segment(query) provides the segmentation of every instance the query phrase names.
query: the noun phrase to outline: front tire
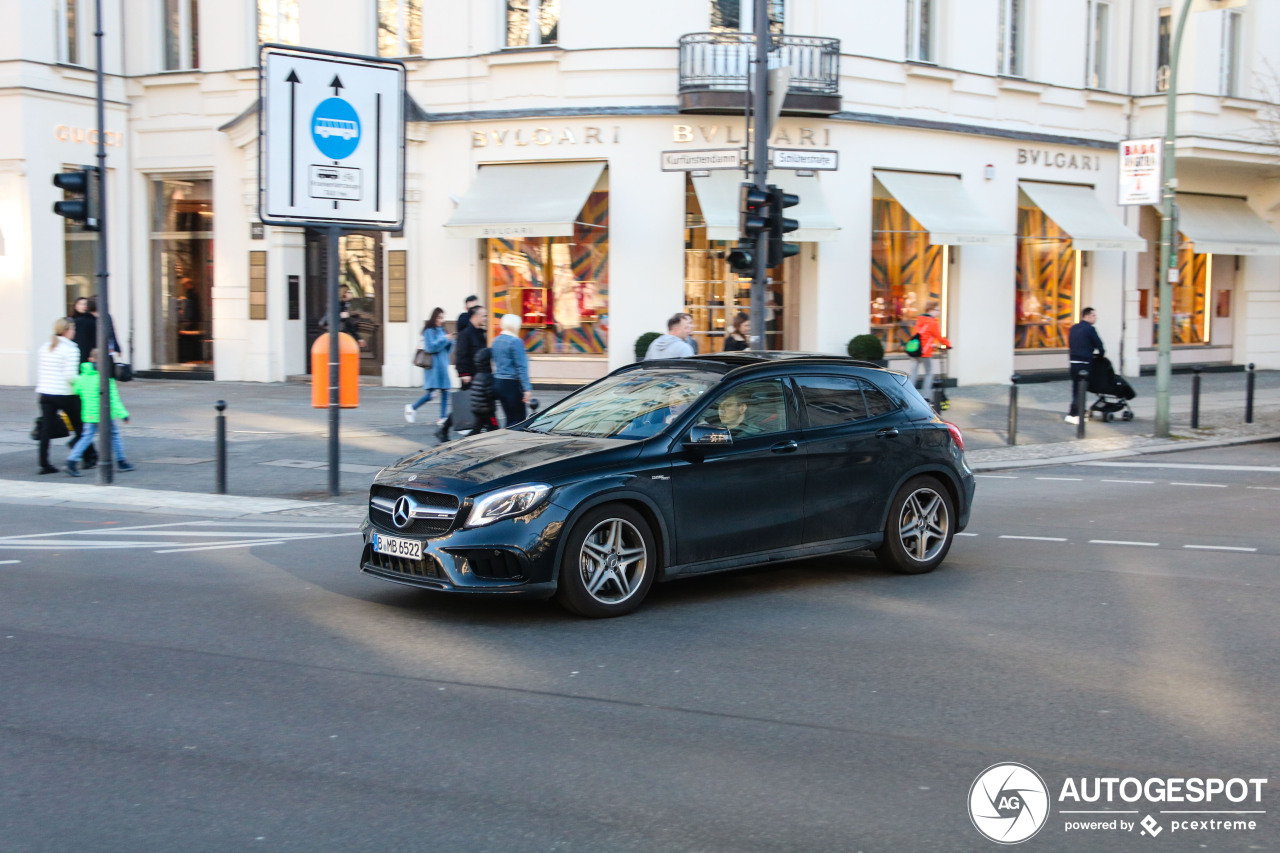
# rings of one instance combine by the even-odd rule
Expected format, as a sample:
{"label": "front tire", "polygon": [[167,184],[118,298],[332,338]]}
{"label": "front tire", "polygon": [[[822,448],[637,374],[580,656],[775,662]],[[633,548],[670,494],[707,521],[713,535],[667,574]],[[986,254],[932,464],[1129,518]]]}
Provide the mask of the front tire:
{"label": "front tire", "polygon": [[892,502],[884,533],[884,543],[874,552],[882,565],[891,570],[905,574],[920,574],[930,572],[942,562],[948,552],[954,536],[954,507],[947,489],[933,477],[919,476],[910,480],[899,489]]}
{"label": "front tire", "polygon": [[574,526],[566,543],[560,568],[557,599],[567,610],[581,616],[592,618],[616,617],[632,612],[640,606],[651,587],[658,568],[656,544],[649,525],[639,512],[623,504],[609,504],[589,510]]}

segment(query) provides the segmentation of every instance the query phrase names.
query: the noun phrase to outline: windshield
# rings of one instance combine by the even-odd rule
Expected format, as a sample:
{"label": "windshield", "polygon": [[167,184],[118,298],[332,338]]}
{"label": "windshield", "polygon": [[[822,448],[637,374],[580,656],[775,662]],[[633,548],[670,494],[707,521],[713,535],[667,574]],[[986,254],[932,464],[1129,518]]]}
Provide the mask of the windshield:
{"label": "windshield", "polygon": [[663,430],[721,378],[716,374],[680,369],[640,370],[609,377],[553,405],[527,422],[523,429],[542,434],[637,439],[649,438]]}

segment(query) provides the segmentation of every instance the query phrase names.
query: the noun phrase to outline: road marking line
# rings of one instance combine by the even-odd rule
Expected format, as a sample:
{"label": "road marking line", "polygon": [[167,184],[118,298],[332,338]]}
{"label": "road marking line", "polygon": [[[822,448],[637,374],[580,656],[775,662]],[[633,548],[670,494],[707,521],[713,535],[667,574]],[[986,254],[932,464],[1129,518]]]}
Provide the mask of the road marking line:
{"label": "road marking line", "polygon": [[1264,490],[1275,490],[1280,491],[1280,487],[1254,486],[1248,486],[1247,488],[1251,489]]}
{"label": "road marking line", "polygon": [[[17,535],[0,539],[0,543],[13,540],[50,537],[57,536],[96,533],[103,532],[95,527],[75,530]],[[165,523],[127,527],[111,526],[110,531],[131,530],[139,530],[180,526],[189,524],[193,522],[176,522],[172,523]]]}
{"label": "road marking line", "polygon": [[961,532],[961,533],[954,534],[959,537],[975,537],[980,534],[975,533]]}
{"label": "road marking line", "polygon": [[1130,546],[1158,547],[1160,543],[1131,541],[1109,540],[1089,540],[1090,545],[1091,544]]}
{"label": "road marking line", "polygon": [[1060,481],[1072,481],[1074,482],[1083,480],[1083,478],[1061,477],[1036,477],[1037,480]]}
{"label": "road marking line", "polygon": [[0,560],[0,565],[18,564],[21,563],[21,560]]}
{"label": "road marking line", "polygon": [[1197,483],[1177,482],[1171,482],[1170,485],[1175,486],[1201,487],[1224,488],[1229,487],[1225,484]]}
{"label": "road marking line", "polygon": [[1223,465],[1190,463],[1146,462],[1121,462],[1091,461],[1074,463],[1078,465],[1097,467],[1162,468],[1169,468],[1203,470],[1269,472],[1280,473],[1280,467],[1268,466],[1233,465]]}
{"label": "road marking line", "polygon": [[1061,542],[1069,541],[1066,538],[1052,537],[1024,536],[1012,535],[1002,535],[998,538],[1005,539],[1038,541]]}
{"label": "road marking line", "polygon": [[[231,537],[245,537],[254,536],[268,538],[279,538],[283,536],[293,538],[306,538],[312,535],[307,531],[288,532],[288,531],[277,530],[255,531],[127,531],[128,535],[141,536],[170,537],[199,537],[208,538]],[[97,531],[101,534],[111,534],[115,531]]]}
{"label": "road marking line", "polygon": [[1112,483],[1135,484],[1154,484],[1154,481],[1121,480],[1115,479],[1102,479],[1101,482]]}
{"label": "road marking line", "polygon": [[285,544],[287,540],[268,540],[264,541],[258,541],[202,546],[171,549],[157,550],[153,553],[161,554],[178,553],[248,547],[253,547],[261,545],[266,545]]}
{"label": "road marking line", "polygon": [[1017,479],[1020,478],[1016,476],[1004,475],[992,475],[974,474],[975,478],[1005,479]]}
{"label": "road marking line", "polygon": [[1186,549],[1209,550],[1244,552],[1256,552],[1257,548],[1250,547],[1228,546],[1198,545],[1189,544],[1182,546]]}

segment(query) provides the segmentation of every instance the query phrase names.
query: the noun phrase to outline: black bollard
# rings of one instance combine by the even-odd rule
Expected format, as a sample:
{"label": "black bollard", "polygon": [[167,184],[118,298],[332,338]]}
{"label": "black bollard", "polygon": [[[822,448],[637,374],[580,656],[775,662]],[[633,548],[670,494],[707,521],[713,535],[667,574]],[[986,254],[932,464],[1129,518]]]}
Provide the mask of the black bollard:
{"label": "black bollard", "polygon": [[1192,429],[1199,429],[1200,400],[1201,382],[1201,366],[1196,366],[1193,370],[1192,392],[1191,403],[1191,423],[1190,425]]}
{"label": "black bollard", "polygon": [[1078,421],[1076,435],[1076,439],[1084,439],[1086,435],[1086,425],[1089,415],[1087,405],[1087,394],[1089,373],[1089,369],[1082,369],[1077,372],[1076,391],[1076,406],[1078,414]]}
{"label": "black bollard", "polygon": [[226,419],[223,413],[227,406],[226,401],[220,400],[215,403],[215,408],[218,413],[215,418],[216,426],[216,494],[227,494],[226,449]]}
{"label": "black bollard", "polygon": [[1009,395],[1008,422],[1008,444],[1011,446],[1016,445],[1018,394],[1018,389],[1017,384],[1020,377],[1016,374],[1011,375],[1011,383]]}
{"label": "black bollard", "polygon": [[1249,363],[1246,381],[1246,396],[1245,423],[1253,423],[1253,406],[1256,376],[1254,363]]}

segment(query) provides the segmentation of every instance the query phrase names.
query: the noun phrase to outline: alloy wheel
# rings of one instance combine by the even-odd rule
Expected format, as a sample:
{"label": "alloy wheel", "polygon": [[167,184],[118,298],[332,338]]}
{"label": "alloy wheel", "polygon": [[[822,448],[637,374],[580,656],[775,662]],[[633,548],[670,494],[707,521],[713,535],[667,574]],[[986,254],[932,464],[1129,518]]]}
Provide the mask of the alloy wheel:
{"label": "alloy wheel", "polygon": [[646,573],[648,552],[644,539],[638,529],[626,519],[606,518],[595,525],[585,538],[580,550],[579,563],[583,587],[595,601],[608,605],[614,605],[626,601],[639,589]]}
{"label": "alloy wheel", "polygon": [[928,487],[922,487],[912,492],[903,503],[899,518],[899,538],[903,549],[910,558],[919,562],[928,562],[938,555],[948,541],[950,519],[946,503],[938,492]]}

